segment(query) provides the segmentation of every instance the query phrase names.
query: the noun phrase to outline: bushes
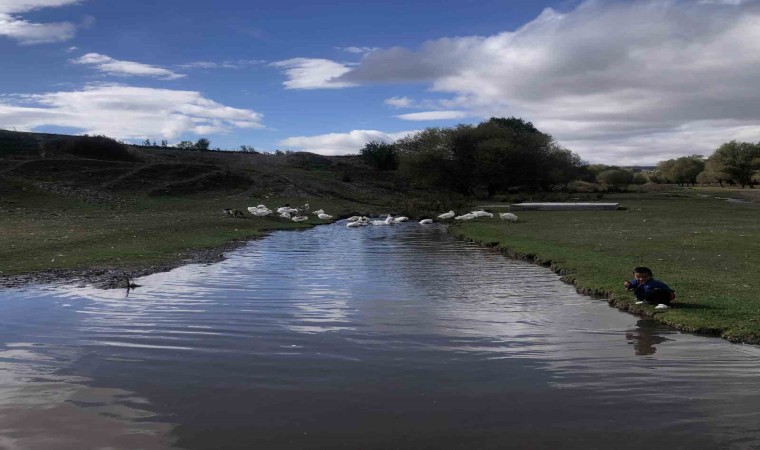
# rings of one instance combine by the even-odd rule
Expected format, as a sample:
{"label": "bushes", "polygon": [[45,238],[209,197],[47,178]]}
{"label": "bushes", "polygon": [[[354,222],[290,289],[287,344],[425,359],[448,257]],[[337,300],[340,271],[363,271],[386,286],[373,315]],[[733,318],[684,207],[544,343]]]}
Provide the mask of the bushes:
{"label": "bushes", "polygon": [[388,143],[376,141],[369,141],[361,151],[361,159],[376,170],[394,170],[398,168],[399,162],[397,152],[394,145]]}
{"label": "bushes", "polygon": [[134,162],[140,160],[130,153],[127,146],[111,138],[104,136],[89,136],[85,135],[64,139],[60,139],[49,142],[45,145],[45,149],[82,157],[102,160]]}

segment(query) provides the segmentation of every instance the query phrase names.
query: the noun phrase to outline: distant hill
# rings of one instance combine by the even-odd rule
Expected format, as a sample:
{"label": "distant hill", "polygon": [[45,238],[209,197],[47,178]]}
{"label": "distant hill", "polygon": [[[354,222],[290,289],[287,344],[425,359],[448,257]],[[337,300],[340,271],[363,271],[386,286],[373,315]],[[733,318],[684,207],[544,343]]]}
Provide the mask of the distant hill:
{"label": "distant hill", "polygon": [[[306,152],[285,153],[276,155],[247,152],[188,150],[164,147],[145,147],[112,142],[124,149],[124,153],[114,157],[114,148],[88,148],[83,151],[78,142],[84,138],[77,136],[0,130],[0,181],[13,179],[15,183],[45,186],[49,189],[83,189],[98,191],[156,195],[182,195],[215,191],[231,194],[243,194],[257,196],[272,195],[290,197],[332,197],[372,204],[406,192],[407,188],[393,174],[374,171],[364,164],[358,156],[324,156]],[[92,145],[91,139],[84,142]]]}

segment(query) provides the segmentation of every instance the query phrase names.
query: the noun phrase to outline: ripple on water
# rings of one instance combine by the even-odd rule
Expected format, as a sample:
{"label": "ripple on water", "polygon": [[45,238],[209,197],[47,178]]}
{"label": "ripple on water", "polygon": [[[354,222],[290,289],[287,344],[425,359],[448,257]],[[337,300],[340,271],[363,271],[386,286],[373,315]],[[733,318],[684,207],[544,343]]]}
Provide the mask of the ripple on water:
{"label": "ripple on water", "polygon": [[[32,408],[34,419],[47,420],[41,409],[69,408],[110,420],[107,426],[82,415],[51,436],[68,436],[76,426],[94,426],[107,431],[90,443],[121,448],[117,440],[141,433],[154,437],[143,448],[159,447],[175,440],[181,448],[215,448],[224,443],[239,442],[271,448],[335,448],[338,434],[344,448],[534,446],[584,447],[614,443],[617,448],[672,445],[705,448],[758,445],[758,348],[679,333],[652,322],[610,308],[604,303],[579,295],[548,269],[504,258],[499,252],[454,239],[440,226],[422,227],[413,222],[398,226],[349,229],[340,223],[301,232],[276,232],[230,253],[225,261],[208,265],[192,265],[138,279],[140,287],[130,293],[63,286],[46,289],[7,290],[0,294],[0,429],[19,408]],[[17,433],[27,445],[35,432],[31,426],[13,422]],[[115,390],[99,397],[97,409],[86,402],[101,389]]]}

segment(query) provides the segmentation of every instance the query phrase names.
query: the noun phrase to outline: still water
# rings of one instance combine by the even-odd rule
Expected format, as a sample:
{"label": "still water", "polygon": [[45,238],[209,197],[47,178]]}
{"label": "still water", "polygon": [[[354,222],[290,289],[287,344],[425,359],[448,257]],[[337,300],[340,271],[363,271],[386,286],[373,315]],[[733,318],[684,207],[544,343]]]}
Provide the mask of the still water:
{"label": "still water", "polygon": [[494,251],[456,240],[439,226],[404,225],[350,229],[340,223],[299,232],[278,232],[229,254],[226,261],[211,265],[193,265],[136,280],[142,286],[129,293],[71,286],[39,286],[0,291],[0,448],[5,449],[397,449],[610,448],[760,448],[760,348],[681,333],[608,307],[605,302],[581,296],[545,268],[508,259]]}

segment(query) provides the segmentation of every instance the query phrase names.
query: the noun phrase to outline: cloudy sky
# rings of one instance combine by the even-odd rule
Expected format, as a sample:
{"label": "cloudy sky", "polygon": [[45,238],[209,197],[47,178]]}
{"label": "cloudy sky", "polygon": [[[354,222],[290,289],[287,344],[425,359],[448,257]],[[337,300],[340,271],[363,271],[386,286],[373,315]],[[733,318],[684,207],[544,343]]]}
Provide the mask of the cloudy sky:
{"label": "cloudy sky", "polygon": [[479,122],[492,117],[522,117],[592,163],[647,164],[684,155],[709,153],[726,140],[760,141],[760,0],[590,0],[586,1],[472,0],[294,0],[282,3],[245,0],[123,1],[91,0],[0,0],[0,128],[30,131],[101,134],[130,141],[211,139],[212,147],[235,149],[248,144],[260,150],[305,150],[325,154],[357,153],[368,140],[393,140],[415,130]]}

